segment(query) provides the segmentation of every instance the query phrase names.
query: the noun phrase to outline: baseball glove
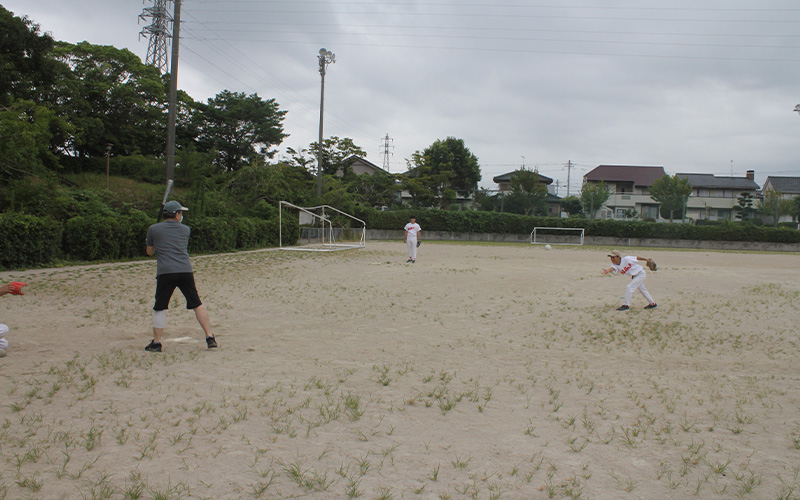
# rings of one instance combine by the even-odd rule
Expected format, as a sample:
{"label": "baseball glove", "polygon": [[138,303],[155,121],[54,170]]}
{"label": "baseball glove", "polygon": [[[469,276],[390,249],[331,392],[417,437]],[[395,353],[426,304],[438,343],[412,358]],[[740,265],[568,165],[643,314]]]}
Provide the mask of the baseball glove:
{"label": "baseball glove", "polygon": [[655,261],[651,259],[648,259],[646,266],[652,271],[657,271],[657,265]]}
{"label": "baseball glove", "polygon": [[419,240],[416,245],[418,248],[421,244],[421,240]]}

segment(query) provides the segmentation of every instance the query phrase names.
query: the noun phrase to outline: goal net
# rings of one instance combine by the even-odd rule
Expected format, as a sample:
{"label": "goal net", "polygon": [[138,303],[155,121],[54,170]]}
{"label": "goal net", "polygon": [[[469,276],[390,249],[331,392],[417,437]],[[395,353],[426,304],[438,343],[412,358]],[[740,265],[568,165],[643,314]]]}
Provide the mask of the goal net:
{"label": "goal net", "polygon": [[549,227],[534,227],[530,237],[531,244],[569,245],[583,245],[585,228],[571,228]]}
{"label": "goal net", "polygon": [[[364,221],[333,207],[326,205],[311,207],[300,207],[282,200],[279,204],[279,245],[282,250],[290,250],[328,252],[360,248],[365,248],[366,225]],[[294,244],[284,243],[282,224],[283,217],[295,217],[298,221],[300,229],[298,241]]]}

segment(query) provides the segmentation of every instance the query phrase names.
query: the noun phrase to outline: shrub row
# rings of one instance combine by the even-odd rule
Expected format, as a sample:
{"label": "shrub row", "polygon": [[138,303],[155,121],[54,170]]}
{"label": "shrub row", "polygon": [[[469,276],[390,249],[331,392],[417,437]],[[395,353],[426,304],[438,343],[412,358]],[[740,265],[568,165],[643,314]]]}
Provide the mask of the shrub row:
{"label": "shrub row", "polygon": [[13,212],[0,214],[0,267],[7,268],[17,268],[28,267],[50,262],[60,256],[63,231],[62,223],[52,219],[20,214]]}
{"label": "shrub row", "polygon": [[[114,216],[98,215],[73,217],[64,223],[50,218],[25,215],[10,212],[0,215],[0,265],[4,268],[21,268],[43,265],[63,256],[73,260],[86,261],[127,259],[144,256],[147,228],[156,221],[142,212],[133,210],[130,214]],[[194,253],[216,252],[278,246],[278,220],[242,217],[231,218],[187,218],[186,224],[193,229],[188,249]],[[283,236],[285,241],[296,242],[299,235],[299,227],[296,221],[288,218],[283,220]]]}
{"label": "shrub row", "polygon": [[418,223],[427,231],[473,232],[509,234],[529,234],[534,227],[561,227],[584,228],[587,236],[599,236],[629,238],[673,239],[787,243],[800,243],[800,232],[791,228],[758,226],[748,223],[724,222],[712,225],[675,224],[650,222],[525,216],[495,212],[467,211],[459,212],[427,209],[392,211],[380,211],[368,208],[357,215],[367,223],[369,229],[402,229],[412,215],[416,216]]}

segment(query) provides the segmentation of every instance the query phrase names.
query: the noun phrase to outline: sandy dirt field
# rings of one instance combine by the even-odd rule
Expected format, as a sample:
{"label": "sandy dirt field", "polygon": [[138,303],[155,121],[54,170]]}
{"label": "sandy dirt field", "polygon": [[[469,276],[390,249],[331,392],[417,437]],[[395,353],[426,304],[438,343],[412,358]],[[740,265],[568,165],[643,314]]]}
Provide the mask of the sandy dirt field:
{"label": "sandy dirt field", "polygon": [[661,268],[645,281],[659,308],[644,311],[645,300],[637,293],[629,312],[617,312],[628,278],[603,276],[608,248],[440,243],[425,241],[416,264],[407,264],[403,242],[371,242],[366,249],[324,254],[270,251],[193,258],[199,292],[208,308],[220,348],[207,351],[199,326],[178,292],[169,309],[163,353],[148,353],[155,261],[0,273],[0,280],[29,282],[26,295],[0,297],[0,321],[10,326],[8,355],[0,360],[0,499],[454,499],[800,499],[800,255],[639,249],[627,252],[655,258]]}

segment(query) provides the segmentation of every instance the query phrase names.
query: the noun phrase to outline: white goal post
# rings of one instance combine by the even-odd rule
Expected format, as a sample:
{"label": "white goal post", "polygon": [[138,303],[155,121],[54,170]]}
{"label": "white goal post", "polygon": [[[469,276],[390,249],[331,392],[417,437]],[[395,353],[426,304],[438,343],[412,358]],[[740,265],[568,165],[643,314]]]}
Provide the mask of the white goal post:
{"label": "white goal post", "polygon": [[[285,250],[328,252],[360,248],[365,248],[366,223],[362,220],[328,205],[323,205],[312,207],[301,207],[285,201],[279,201],[279,248]],[[282,223],[285,209],[294,212],[300,226],[300,233],[297,244],[284,244],[283,238]],[[334,217],[348,220],[353,227],[336,227]]]}
{"label": "white goal post", "polygon": [[534,227],[530,237],[531,244],[569,245],[584,245],[585,228],[541,227]]}

